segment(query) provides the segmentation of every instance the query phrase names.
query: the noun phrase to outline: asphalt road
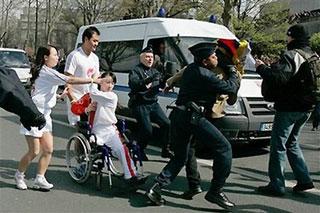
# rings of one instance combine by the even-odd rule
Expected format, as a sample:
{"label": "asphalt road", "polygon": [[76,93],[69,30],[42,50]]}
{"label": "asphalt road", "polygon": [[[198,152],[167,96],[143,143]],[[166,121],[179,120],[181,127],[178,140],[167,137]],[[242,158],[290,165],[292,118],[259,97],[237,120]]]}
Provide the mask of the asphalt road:
{"label": "asphalt road", "polygon": [[[147,183],[135,192],[130,191],[121,179],[113,177],[113,188],[109,188],[107,177],[103,177],[103,187],[101,191],[96,191],[94,177],[90,178],[87,183],[80,185],[72,181],[67,171],[65,160],[65,150],[67,139],[76,131],[66,124],[65,105],[58,104],[53,113],[54,123],[54,152],[52,161],[46,175],[48,180],[54,184],[54,189],[49,192],[42,192],[30,190],[22,191],[16,189],[13,178],[18,162],[27,149],[26,143],[23,136],[19,134],[19,121],[17,116],[0,109],[0,212],[224,212],[221,208],[204,200],[205,192],[195,196],[192,201],[183,200],[179,196],[187,187],[184,169],[175,180],[164,192],[164,198],[168,201],[164,207],[152,206],[144,196],[145,190],[153,184],[153,178],[161,171],[168,159],[160,158],[160,148],[151,145],[147,151],[150,161],[144,163],[144,171],[150,175]],[[286,174],[287,194],[281,198],[262,196],[255,192],[256,187],[267,183],[268,179],[267,172],[268,148],[261,148],[245,146],[235,149],[232,170],[225,187],[225,192],[230,199],[238,205],[233,212],[272,212],[276,213],[299,212],[320,212],[320,132],[311,131],[311,126],[309,122],[304,128],[301,138],[301,144],[310,172],[317,188],[301,194],[293,194],[291,188],[296,184],[291,170],[287,165]],[[209,188],[212,173],[211,168],[212,160],[198,159],[202,182],[202,186],[205,191]],[[27,170],[26,177],[30,186],[36,171],[36,159]]]}

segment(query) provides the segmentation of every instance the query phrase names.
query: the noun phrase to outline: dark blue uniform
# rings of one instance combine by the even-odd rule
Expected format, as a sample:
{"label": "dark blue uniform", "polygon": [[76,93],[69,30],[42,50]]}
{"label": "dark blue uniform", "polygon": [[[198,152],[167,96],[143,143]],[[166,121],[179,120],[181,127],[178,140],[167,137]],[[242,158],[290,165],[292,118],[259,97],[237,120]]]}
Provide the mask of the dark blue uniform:
{"label": "dark blue uniform", "polygon": [[[213,178],[209,193],[219,191],[223,186],[230,173],[232,158],[232,152],[230,143],[214,125],[208,121],[206,117],[201,117],[196,123],[192,124],[192,112],[183,109],[184,107],[180,109],[178,108],[173,111],[171,116],[172,128],[172,135],[174,156],[165,167],[160,174],[157,179],[160,185],[166,185],[173,181],[185,164],[186,162],[190,144],[190,136],[193,135],[213,150],[214,154],[213,159],[214,159],[213,172],[215,174]],[[239,87],[239,80],[235,70],[229,72],[229,80],[221,80],[211,71],[205,68],[201,67],[197,64],[193,63],[188,66],[183,75],[181,81],[181,85],[178,97],[176,103],[179,106],[186,106],[188,102],[192,101],[199,105],[204,107],[207,112],[211,111],[212,106],[216,101],[217,94],[223,94],[236,93]]]}
{"label": "dark blue uniform", "polygon": [[[136,118],[139,125],[140,130],[138,136],[138,142],[143,152],[152,136],[152,131],[151,118],[154,123],[159,125],[162,132],[163,140],[162,138],[163,152],[168,149],[168,133],[169,129],[170,121],[165,114],[158,103],[158,98],[159,90],[162,86],[161,75],[156,69],[147,67],[140,63],[130,72],[129,77],[129,86],[131,89],[129,102],[129,106],[132,110]],[[146,85],[152,81],[152,87],[147,90]]]}

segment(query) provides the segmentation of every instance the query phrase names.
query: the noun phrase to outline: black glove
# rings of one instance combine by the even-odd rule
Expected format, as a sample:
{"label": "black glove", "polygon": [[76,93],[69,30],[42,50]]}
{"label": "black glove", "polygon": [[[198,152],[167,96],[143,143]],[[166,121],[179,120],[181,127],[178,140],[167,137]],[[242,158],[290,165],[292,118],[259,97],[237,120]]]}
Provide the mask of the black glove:
{"label": "black glove", "polygon": [[46,120],[43,114],[38,115],[36,118],[35,117],[33,124],[31,125],[38,127],[38,130],[41,130],[44,126],[45,128],[46,122]]}
{"label": "black glove", "polygon": [[153,81],[153,77],[151,76],[149,76],[144,79],[143,80],[145,85],[146,85],[152,82]]}
{"label": "black glove", "polygon": [[38,127],[39,131],[40,130],[46,125],[46,121],[44,115],[42,114],[40,114],[36,116],[37,117],[31,120],[27,119],[26,120],[24,119],[20,119],[21,122],[24,127],[29,131],[31,130],[31,127]]}

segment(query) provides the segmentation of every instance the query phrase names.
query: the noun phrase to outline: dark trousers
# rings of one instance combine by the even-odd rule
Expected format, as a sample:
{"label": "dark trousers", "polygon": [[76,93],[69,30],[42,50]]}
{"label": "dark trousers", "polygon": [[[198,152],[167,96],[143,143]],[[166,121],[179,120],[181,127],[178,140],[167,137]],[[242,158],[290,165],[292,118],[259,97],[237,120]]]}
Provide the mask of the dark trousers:
{"label": "dark trousers", "polygon": [[200,174],[198,170],[197,164],[197,160],[195,154],[195,149],[196,141],[194,137],[195,136],[191,136],[189,150],[187,159],[185,167],[186,171],[186,177],[188,181],[189,189],[193,189],[199,186],[201,181]]}
{"label": "dark trousers", "polygon": [[139,127],[139,134],[137,135],[137,139],[141,149],[145,149],[149,141],[152,137],[152,126],[151,122],[153,122],[159,125],[160,126],[161,136],[162,136],[161,141],[163,147],[167,147],[169,143],[169,135],[168,137],[169,131],[170,121],[166,115],[163,111],[158,103],[151,103],[153,104],[138,105],[133,107],[133,112],[137,120]]}
{"label": "dark trousers", "polygon": [[318,128],[320,119],[320,103],[317,103],[315,108],[313,112],[313,120],[312,125],[313,123],[313,128]]}
{"label": "dark trousers", "polygon": [[175,109],[172,113],[171,127],[172,145],[174,153],[174,156],[163,169],[161,173],[157,176],[156,180],[163,186],[170,184],[186,164],[188,160],[193,158],[188,158],[190,151],[191,142],[190,141],[190,136],[193,135],[197,138],[199,142],[206,143],[207,147],[213,150],[213,155],[214,163],[212,167],[213,173],[213,177],[211,181],[211,186],[209,191],[214,192],[221,190],[224,185],[226,180],[230,173],[232,161],[232,152],[231,145],[222,133],[211,123],[207,119],[203,117],[199,120],[198,124],[194,125],[190,123],[191,113],[186,111]]}

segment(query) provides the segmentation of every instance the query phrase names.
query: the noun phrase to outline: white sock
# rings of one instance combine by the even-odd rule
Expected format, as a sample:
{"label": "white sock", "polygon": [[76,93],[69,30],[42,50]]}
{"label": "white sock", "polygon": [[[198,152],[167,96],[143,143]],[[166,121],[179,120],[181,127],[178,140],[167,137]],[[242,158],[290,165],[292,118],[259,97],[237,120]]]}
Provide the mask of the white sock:
{"label": "white sock", "polygon": [[44,175],[37,174],[36,177],[36,179],[39,179],[44,178]]}

